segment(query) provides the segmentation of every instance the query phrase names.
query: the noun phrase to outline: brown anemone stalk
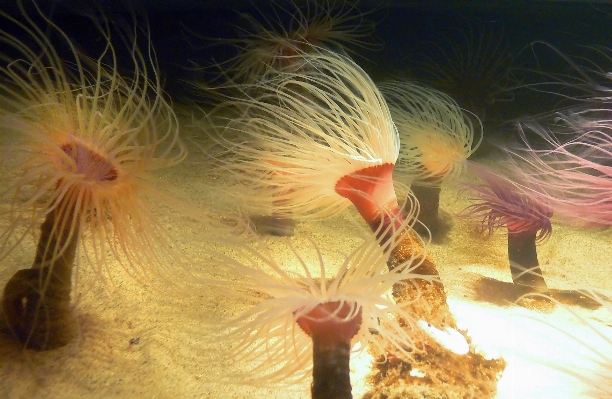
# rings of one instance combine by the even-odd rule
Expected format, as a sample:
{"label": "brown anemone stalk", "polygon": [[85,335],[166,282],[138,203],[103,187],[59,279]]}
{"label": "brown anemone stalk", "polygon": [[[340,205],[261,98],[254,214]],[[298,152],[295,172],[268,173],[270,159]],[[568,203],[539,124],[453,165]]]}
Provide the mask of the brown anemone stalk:
{"label": "brown anemone stalk", "polygon": [[[230,154],[219,160],[227,177],[235,176],[238,191],[254,213],[265,214],[272,210],[302,218],[322,218],[335,214],[352,204],[371,228],[379,234],[392,235],[395,229],[387,229],[391,224],[396,230],[404,219],[399,208],[393,184],[392,174],[398,154],[399,139],[384,99],[368,75],[349,58],[324,49],[299,55],[302,69],[298,73],[292,69],[279,71],[274,78],[259,81],[254,85],[244,85],[237,87],[245,93],[260,93],[255,96],[244,96],[229,98],[215,111],[222,117],[224,112],[232,112],[217,140]],[[413,298],[422,296],[431,302],[419,312],[427,312],[432,318],[437,310],[443,315],[439,324],[433,320],[425,319],[439,326],[454,322],[446,304],[446,296],[441,283],[424,279],[419,287],[405,296]],[[391,258],[390,267],[421,251],[424,242],[412,231]],[[435,265],[428,256],[415,272],[429,277],[438,275]],[[417,208],[412,201],[407,208],[412,215]]]}
{"label": "brown anemone stalk", "polygon": [[[109,252],[122,264],[129,275],[140,278],[169,266],[178,258],[172,255],[166,233],[154,216],[149,198],[170,199],[158,187],[161,183],[148,172],[176,164],[185,158],[185,151],[179,139],[176,116],[162,94],[152,49],[148,49],[149,57],[145,57],[127,37],[136,37],[136,32],[120,32],[134,68],[132,78],[127,79],[117,74],[118,60],[112,43],[109,25],[91,21],[107,44],[99,56],[94,60],[79,53],[75,44],[33,3],[36,15],[31,17],[19,1],[22,16],[16,19],[2,12],[2,23],[12,28],[0,33],[0,42],[19,58],[14,60],[5,53],[1,54],[0,125],[5,135],[1,146],[0,177],[3,228],[0,234],[0,258],[8,264],[13,252],[27,243],[29,237],[40,233],[32,267],[17,271],[7,282],[2,297],[2,310],[5,325],[26,347],[41,350],[57,348],[68,343],[76,335],[76,320],[73,314],[71,299],[73,270],[82,256],[98,271],[101,278],[110,272],[106,259]],[[53,47],[50,36],[57,36],[68,53],[60,56]],[[34,18],[44,21],[43,28],[33,22]],[[19,36],[12,36],[6,31],[19,31]]]}
{"label": "brown anemone stalk", "polygon": [[540,268],[537,256],[536,243],[546,239],[552,234],[552,227],[550,220],[553,213],[551,207],[536,196],[523,191],[511,181],[496,174],[491,170],[483,166],[475,164],[470,164],[469,171],[483,182],[479,184],[471,183],[464,183],[470,196],[469,200],[472,204],[463,211],[462,217],[481,219],[483,231],[490,235],[497,229],[501,227],[506,227],[508,232],[508,253],[511,273],[514,284],[531,288],[541,291],[547,291],[548,289]]}

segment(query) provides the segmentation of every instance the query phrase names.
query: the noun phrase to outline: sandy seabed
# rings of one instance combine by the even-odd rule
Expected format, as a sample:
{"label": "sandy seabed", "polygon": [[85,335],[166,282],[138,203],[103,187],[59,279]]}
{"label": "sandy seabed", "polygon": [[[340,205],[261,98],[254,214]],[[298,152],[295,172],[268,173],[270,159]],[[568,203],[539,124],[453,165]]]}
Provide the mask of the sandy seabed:
{"label": "sandy seabed", "polygon": [[[114,277],[101,285],[98,273],[80,267],[73,296],[80,327],[78,340],[64,348],[40,353],[24,350],[5,336],[0,337],[0,398],[266,398],[309,398],[309,380],[293,386],[254,387],[224,382],[222,377],[231,371],[225,344],[217,343],[206,329],[218,320],[233,317],[248,308],[236,299],[228,299],[191,280],[190,272],[206,267],[207,251],[217,246],[210,241],[219,233],[184,214],[178,209],[159,215],[188,260],[187,270],[177,267],[169,282],[158,279],[142,284],[128,277],[119,265],[111,263],[108,272]],[[449,296],[449,303],[461,327],[467,329],[477,347],[491,356],[502,356],[508,364],[499,384],[497,398],[521,398],[577,399],[588,397],[591,387],[563,371],[548,366],[554,365],[588,375],[597,365],[595,356],[570,336],[575,336],[598,347],[610,356],[612,347],[599,345],[595,334],[562,306],[539,312],[508,303],[494,304],[481,300],[477,284],[484,277],[510,282],[505,233],[502,229],[489,238],[481,237],[474,222],[459,219],[454,215],[468,204],[453,186],[444,186],[441,204],[453,226],[448,237],[442,244],[432,244],[430,248]],[[538,247],[539,260],[551,287],[562,289],[580,287],[612,289],[612,229],[577,229],[555,224],[553,218],[553,233],[550,239]],[[308,237],[331,254],[347,253],[361,243],[362,229],[354,227],[359,220],[357,213],[351,209],[329,220],[297,223],[294,237],[263,237],[264,242],[273,250],[284,241],[291,241],[299,251],[313,251]],[[209,175],[206,159],[196,149],[186,162],[160,176],[175,185],[178,194],[204,214],[216,214],[228,207],[217,189],[223,184],[222,178]],[[0,281],[5,282],[20,264],[29,264],[35,243],[33,239],[4,261],[0,270]],[[612,316],[603,309],[589,310],[573,307],[575,311],[611,336]],[[361,363],[354,361],[352,378],[354,398],[358,398],[369,389]],[[279,249],[278,256],[281,263],[284,255]]]}

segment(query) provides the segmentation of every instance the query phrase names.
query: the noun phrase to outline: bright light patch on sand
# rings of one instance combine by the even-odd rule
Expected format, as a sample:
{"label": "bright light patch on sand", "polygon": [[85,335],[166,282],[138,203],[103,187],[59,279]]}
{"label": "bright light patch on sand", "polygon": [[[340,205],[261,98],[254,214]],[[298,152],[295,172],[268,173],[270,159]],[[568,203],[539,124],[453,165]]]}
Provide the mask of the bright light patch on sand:
{"label": "bright light patch on sand", "polygon": [[419,327],[425,331],[426,333],[440,344],[456,354],[463,355],[469,353],[469,345],[463,336],[457,331],[447,326],[443,331],[431,325],[423,320],[419,320],[418,323]]}
{"label": "bright light patch on sand", "polygon": [[[497,399],[535,398],[568,399],[591,398],[595,391],[593,386],[569,374],[571,372],[590,377],[599,369],[601,359],[580,342],[586,343],[600,350],[609,357],[612,353],[612,348],[590,328],[579,321],[561,306],[549,314],[540,313],[516,306],[503,308],[448,299],[450,307],[456,317],[460,328],[467,329],[477,347],[486,354],[492,356],[500,355],[507,361],[507,367],[498,385]],[[599,322],[588,321],[612,337],[612,329]]]}
{"label": "bright light patch on sand", "polygon": [[[364,350],[355,355],[351,356],[350,363],[350,376],[352,388],[352,393],[355,398],[360,398],[367,392],[372,389],[371,385],[367,383],[368,378],[367,377],[371,372],[375,360],[368,350]],[[359,343],[352,349],[355,350],[359,350]]]}

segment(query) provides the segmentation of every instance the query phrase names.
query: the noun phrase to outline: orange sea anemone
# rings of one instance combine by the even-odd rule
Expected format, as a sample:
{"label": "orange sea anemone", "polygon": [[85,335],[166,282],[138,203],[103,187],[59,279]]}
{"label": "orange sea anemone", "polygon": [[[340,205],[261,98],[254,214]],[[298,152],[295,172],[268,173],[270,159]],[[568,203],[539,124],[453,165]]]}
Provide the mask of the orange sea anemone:
{"label": "orange sea anemone", "polygon": [[[173,264],[168,238],[155,216],[150,199],[155,197],[170,204],[169,196],[158,189],[159,179],[149,172],[178,164],[187,155],[179,137],[176,117],[162,93],[153,50],[150,45],[144,55],[136,47],[138,30],[119,32],[128,51],[133,72],[129,79],[118,74],[119,62],[115,47],[111,43],[111,27],[104,22],[91,21],[107,44],[97,58],[90,58],[80,53],[72,40],[33,3],[35,15],[29,14],[20,2],[22,17],[14,17],[1,13],[3,24],[12,28],[0,32],[0,40],[11,52],[1,54],[0,77],[0,126],[3,132],[0,165],[1,206],[0,259],[7,265],[15,249],[27,245],[32,236],[40,236],[32,268],[20,269],[7,283],[2,302],[5,321],[12,332],[30,348],[48,349],[66,344],[71,339],[70,300],[72,270],[82,259],[108,277],[107,260],[110,253],[135,277],[143,277]],[[52,36],[60,40],[67,53],[60,56],[51,41]],[[34,23],[35,18],[43,20],[45,27]],[[19,35],[12,35],[7,31],[19,31]]]}

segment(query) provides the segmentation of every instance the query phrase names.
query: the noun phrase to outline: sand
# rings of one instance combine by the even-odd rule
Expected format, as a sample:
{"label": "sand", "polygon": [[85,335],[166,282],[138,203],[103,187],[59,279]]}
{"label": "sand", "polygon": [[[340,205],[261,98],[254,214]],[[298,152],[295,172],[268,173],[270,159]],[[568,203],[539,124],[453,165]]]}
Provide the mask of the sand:
{"label": "sand", "polygon": [[[208,251],[212,248],[228,249],[210,242],[221,234],[191,216],[195,212],[177,202],[177,208],[160,215],[187,261],[185,266],[176,266],[168,281],[154,279],[144,285],[128,277],[118,264],[110,263],[111,280],[101,285],[95,272],[81,267],[73,296],[81,333],[75,342],[64,348],[40,353],[23,350],[6,336],[0,336],[0,398],[256,398],[309,398],[309,380],[290,386],[255,387],[223,381],[222,377],[230,372],[226,345],[217,343],[207,328],[220,320],[236,316],[249,307],[247,303],[224,297],[192,278],[192,274],[206,273]],[[510,282],[505,232],[500,230],[488,239],[479,235],[477,225],[454,215],[466,205],[454,186],[444,186],[441,205],[454,225],[446,242],[431,245],[430,250],[436,261],[449,296],[449,303],[462,328],[467,328],[476,345],[492,357],[503,356],[508,365],[499,385],[497,398],[587,398],[590,387],[567,373],[548,366],[560,366],[586,374],[597,364],[583,359],[594,356],[564,332],[596,345],[594,333],[563,307],[541,311],[530,310],[513,304],[496,305],[480,300],[475,285],[483,276]],[[540,262],[550,285],[557,288],[584,286],[611,290],[612,229],[579,229],[558,225],[553,221],[553,235],[538,248]],[[282,243],[291,242],[302,252],[312,251],[308,237],[329,253],[330,262],[336,260],[359,244],[366,226],[359,227],[359,216],[350,208],[337,217],[322,221],[298,222],[294,237],[264,237],[263,241],[283,260]],[[210,175],[206,158],[194,146],[187,162],[159,176],[173,183],[178,195],[202,215],[216,215],[228,206],[226,199],[213,188],[223,186],[222,178]],[[28,264],[34,244],[33,238],[1,262],[0,281],[5,282],[21,263]],[[354,397],[359,398],[369,388],[363,375],[367,373],[367,361],[352,362]],[[586,310],[573,307],[581,316],[601,327],[609,337],[612,315],[602,310]],[[600,345],[610,356],[612,348]]]}

